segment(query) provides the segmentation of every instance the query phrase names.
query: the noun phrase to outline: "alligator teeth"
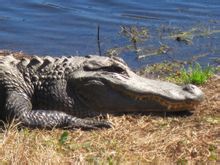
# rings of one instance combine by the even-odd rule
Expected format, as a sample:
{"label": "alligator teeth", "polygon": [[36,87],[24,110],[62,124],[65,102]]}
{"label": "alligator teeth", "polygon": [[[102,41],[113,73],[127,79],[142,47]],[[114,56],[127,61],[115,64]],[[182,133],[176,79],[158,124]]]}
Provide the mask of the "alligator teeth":
{"label": "alligator teeth", "polygon": [[174,104],[173,109],[178,109],[179,105],[175,105]]}
{"label": "alligator teeth", "polygon": [[188,103],[173,103],[160,97],[156,96],[135,96],[128,93],[128,95],[136,100],[141,101],[145,101],[150,100],[160,103],[160,105],[161,105],[167,108],[167,110],[174,110],[189,109],[195,109],[193,108],[197,105],[196,104]]}
{"label": "alligator teeth", "polygon": [[169,105],[168,108],[168,110],[171,110],[172,109],[172,105]]}
{"label": "alligator teeth", "polygon": [[140,96],[136,96],[135,99],[137,100],[141,100],[141,97]]}
{"label": "alligator teeth", "polygon": [[143,101],[141,100],[145,99],[143,97],[139,97],[139,100]]}

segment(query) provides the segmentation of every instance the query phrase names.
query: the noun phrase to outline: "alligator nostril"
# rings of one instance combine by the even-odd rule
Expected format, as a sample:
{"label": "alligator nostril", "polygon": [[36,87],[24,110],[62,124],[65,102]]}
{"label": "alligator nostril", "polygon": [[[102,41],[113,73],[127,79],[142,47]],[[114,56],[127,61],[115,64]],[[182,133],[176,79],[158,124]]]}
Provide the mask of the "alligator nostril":
{"label": "alligator nostril", "polygon": [[193,92],[195,88],[195,86],[190,84],[183,86],[183,88],[181,88],[185,91],[189,91],[187,92],[193,93]]}

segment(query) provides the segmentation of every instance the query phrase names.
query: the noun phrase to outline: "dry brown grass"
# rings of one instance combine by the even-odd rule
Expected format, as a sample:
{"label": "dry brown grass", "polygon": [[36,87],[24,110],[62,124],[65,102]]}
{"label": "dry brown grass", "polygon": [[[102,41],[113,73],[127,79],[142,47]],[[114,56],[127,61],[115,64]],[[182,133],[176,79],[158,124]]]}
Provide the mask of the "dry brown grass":
{"label": "dry brown grass", "polygon": [[28,129],[17,129],[16,124],[6,125],[0,132],[0,164],[74,164],[77,162],[80,164],[133,164],[138,162],[142,164],[148,163],[161,164],[179,163],[180,164],[194,164],[197,162],[208,162],[211,164],[216,164],[220,163],[220,77],[215,77],[205,85],[201,87],[206,95],[205,101],[197,108],[193,115],[189,116],[171,116],[164,114],[162,116],[156,115],[136,115],[110,116],[109,120],[115,124],[115,128],[87,132],[79,130],[72,131],[68,131],[67,139],[61,144],[59,140],[64,131],[59,129],[48,130]]}

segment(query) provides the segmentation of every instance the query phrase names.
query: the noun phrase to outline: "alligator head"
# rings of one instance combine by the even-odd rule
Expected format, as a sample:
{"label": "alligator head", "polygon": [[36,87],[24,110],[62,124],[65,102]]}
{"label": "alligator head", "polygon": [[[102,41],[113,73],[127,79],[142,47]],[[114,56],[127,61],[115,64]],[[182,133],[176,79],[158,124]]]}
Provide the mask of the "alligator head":
{"label": "alligator head", "polygon": [[190,84],[182,86],[167,82],[144,78],[134,73],[125,63],[121,58],[112,58],[96,56],[88,56],[75,72],[71,74],[70,83],[74,90],[74,100],[78,107],[86,107],[93,110],[103,112],[130,112],[163,111],[175,111],[192,110],[203,100],[203,92],[197,87]]}

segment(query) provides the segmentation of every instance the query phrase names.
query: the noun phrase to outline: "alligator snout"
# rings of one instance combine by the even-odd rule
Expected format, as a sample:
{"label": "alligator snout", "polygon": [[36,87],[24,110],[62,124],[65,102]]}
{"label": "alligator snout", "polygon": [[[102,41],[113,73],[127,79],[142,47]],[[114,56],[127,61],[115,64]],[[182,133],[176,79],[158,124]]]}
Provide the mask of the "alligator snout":
{"label": "alligator snout", "polygon": [[196,99],[198,101],[202,101],[204,98],[204,94],[197,86],[190,84],[186,84],[188,85],[184,85],[182,89],[183,89],[183,91],[190,93],[190,98],[195,100]]}

